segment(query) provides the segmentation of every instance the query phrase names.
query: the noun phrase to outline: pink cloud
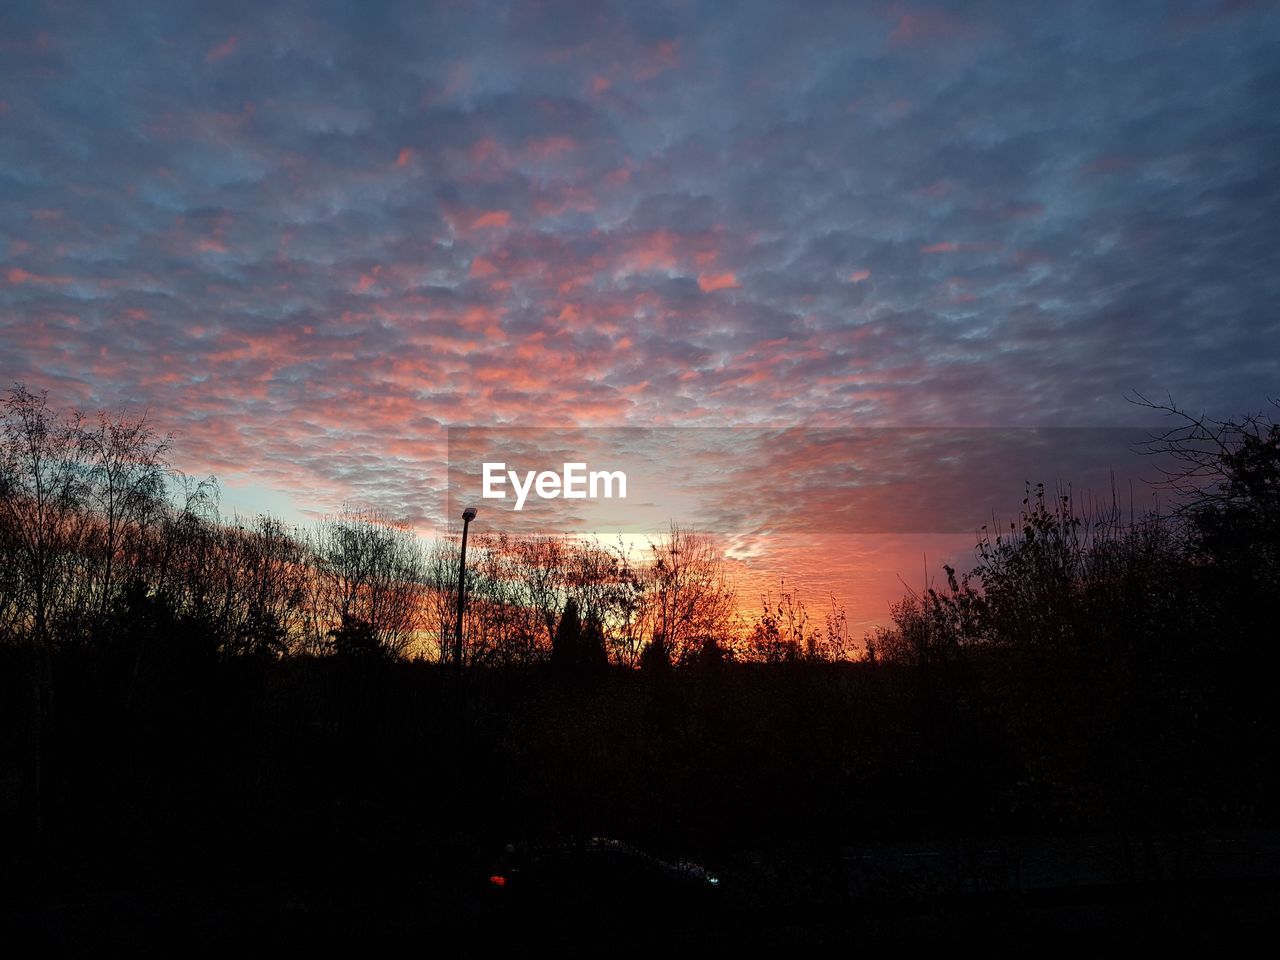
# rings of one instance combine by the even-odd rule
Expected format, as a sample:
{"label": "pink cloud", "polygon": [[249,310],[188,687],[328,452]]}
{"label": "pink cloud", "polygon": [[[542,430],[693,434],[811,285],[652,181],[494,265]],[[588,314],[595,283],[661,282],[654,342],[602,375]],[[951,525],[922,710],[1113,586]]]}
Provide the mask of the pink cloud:
{"label": "pink cloud", "polygon": [[937,243],[921,246],[920,252],[929,254],[955,252],[971,252],[992,251],[1001,249],[1001,244],[986,242],[981,243],[945,241]]}
{"label": "pink cloud", "polygon": [[72,278],[64,276],[38,275],[21,268],[14,267],[9,269],[6,274],[7,282],[11,285],[31,284],[60,286],[72,283]]}
{"label": "pink cloud", "polygon": [[889,16],[896,21],[888,39],[891,46],[904,46],[956,39],[973,34],[977,28],[973,23],[955,14],[943,10],[922,8],[908,9],[899,3],[889,9]]}
{"label": "pink cloud", "polygon": [[628,167],[623,166],[611,171],[604,175],[603,181],[610,186],[621,186],[626,184],[632,179],[632,170]]}
{"label": "pink cloud", "polygon": [[639,235],[630,242],[625,258],[632,269],[642,272],[653,270],[673,270],[677,268],[679,240],[673,232],[659,230]]}
{"label": "pink cloud", "polygon": [[232,35],[222,42],[210,48],[206,54],[205,58],[205,62],[209,64],[219,61],[229,56],[234,53],[238,46],[239,40],[236,35]]}
{"label": "pink cloud", "polygon": [[475,142],[470,149],[469,158],[472,163],[479,164],[486,164],[498,158],[501,153],[501,147],[493,137],[486,137]]}
{"label": "pink cloud", "polygon": [[530,140],[526,146],[526,152],[529,158],[536,160],[545,160],[555,158],[578,148],[578,144],[573,138],[560,135],[553,135]]}
{"label": "pink cloud", "polygon": [[477,230],[493,228],[503,228],[509,226],[511,218],[508,210],[496,210],[483,213],[472,221],[470,226],[471,230]]}
{"label": "pink cloud", "polygon": [[678,38],[659,42],[646,50],[641,62],[635,72],[636,79],[641,81],[650,80],[667,71],[675,69],[680,64],[681,42]]}
{"label": "pink cloud", "polygon": [[698,283],[701,290],[705,293],[726,289],[732,289],[741,287],[733,271],[712,275],[703,274],[699,276]]}

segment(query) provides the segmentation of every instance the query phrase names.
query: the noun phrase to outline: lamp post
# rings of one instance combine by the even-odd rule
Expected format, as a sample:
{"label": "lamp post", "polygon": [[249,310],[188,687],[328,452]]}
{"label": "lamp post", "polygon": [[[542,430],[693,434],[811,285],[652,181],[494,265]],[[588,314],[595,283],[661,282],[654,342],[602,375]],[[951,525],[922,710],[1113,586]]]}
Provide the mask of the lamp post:
{"label": "lamp post", "polygon": [[458,580],[457,603],[455,626],[454,649],[454,657],[456,669],[460,675],[463,667],[463,620],[465,605],[466,572],[465,563],[469,524],[477,516],[477,509],[473,506],[469,506],[462,513],[463,524]]}

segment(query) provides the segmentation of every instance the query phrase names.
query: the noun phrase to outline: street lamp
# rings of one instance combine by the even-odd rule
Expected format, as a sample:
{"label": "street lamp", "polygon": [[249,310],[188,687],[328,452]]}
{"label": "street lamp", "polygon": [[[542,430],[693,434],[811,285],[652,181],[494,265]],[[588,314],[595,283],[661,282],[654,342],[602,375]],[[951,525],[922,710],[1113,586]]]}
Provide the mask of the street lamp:
{"label": "street lamp", "polygon": [[465,604],[465,573],[466,553],[469,524],[477,516],[477,509],[473,506],[469,506],[463,510],[462,518],[464,524],[461,544],[454,643],[454,658],[457,671],[461,673],[463,665],[463,620]]}

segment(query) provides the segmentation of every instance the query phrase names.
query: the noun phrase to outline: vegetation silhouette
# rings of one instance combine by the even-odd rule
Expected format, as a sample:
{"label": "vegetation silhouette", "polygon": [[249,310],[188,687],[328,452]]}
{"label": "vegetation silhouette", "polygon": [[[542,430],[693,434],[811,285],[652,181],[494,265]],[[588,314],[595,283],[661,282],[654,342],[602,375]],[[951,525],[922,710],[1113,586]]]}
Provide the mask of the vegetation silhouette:
{"label": "vegetation silhouette", "polygon": [[[592,947],[753,948],[972,940],[1046,944],[1100,929],[1136,938],[1208,942],[1261,929],[1276,907],[1280,862],[1272,633],[1280,598],[1280,426],[1263,414],[1218,422],[1152,403],[1175,424],[1147,448],[1171,458],[1169,512],[1128,517],[1120,507],[1029,484],[1015,521],[980,532],[972,569],[902,598],[888,626],[854,644],[838,608],[820,625],[786,586],[746,625],[713,541],[677,527],[642,555],[597,540],[483,538],[469,557],[466,672],[455,680],[438,639],[452,636],[457,544],[422,547],[408,529],[369,509],[349,507],[307,531],[270,518],[220,518],[215,481],[184,478],[167,464],[172,442],[143,419],[59,412],[21,384],[9,392],[0,433],[0,811],[7,868],[0,911],[7,926],[61,946],[194,943],[258,951],[340,945],[519,950],[534,924],[542,941],[582,945],[582,916],[503,907],[504,888],[489,882],[504,846],[622,836],[656,862],[709,864],[722,884],[714,909],[672,909],[669,891],[637,893],[626,945],[592,926]],[[602,866],[570,859],[585,911],[606,883]]]}

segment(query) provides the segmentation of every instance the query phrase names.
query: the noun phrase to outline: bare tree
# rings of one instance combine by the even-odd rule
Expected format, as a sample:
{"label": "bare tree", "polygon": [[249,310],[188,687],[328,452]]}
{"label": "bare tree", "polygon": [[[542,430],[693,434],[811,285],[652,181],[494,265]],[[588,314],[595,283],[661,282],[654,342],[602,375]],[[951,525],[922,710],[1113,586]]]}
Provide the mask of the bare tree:
{"label": "bare tree", "polygon": [[[1261,518],[1273,524],[1280,507],[1280,423],[1263,412],[1232,419],[1218,420],[1203,414],[1197,415],[1179,407],[1170,399],[1163,403],[1151,401],[1141,394],[1134,393],[1133,402],[1164,415],[1175,422],[1170,428],[1151,437],[1144,445],[1143,453],[1165,461],[1160,467],[1164,485],[1178,496],[1174,511],[1191,512],[1213,507],[1244,506],[1260,512]],[[1280,410],[1280,400],[1272,400],[1270,404]]]}
{"label": "bare tree", "polygon": [[383,653],[397,655],[404,653],[415,639],[421,621],[424,569],[421,551],[412,532],[370,508],[348,508],[337,516],[324,520],[317,529],[315,543],[321,620],[335,639],[358,636],[355,632],[344,634],[343,630],[358,631]]}
{"label": "bare tree", "polygon": [[672,525],[669,534],[660,541],[650,545],[651,561],[645,573],[650,641],[661,636],[669,656],[677,663],[685,662],[698,654],[705,639],[722,633],[735,608],[735,590],[730,582],[720,553],[706,536]]}
{"label": "bare tree", "polygon": [[288,529],[279,519],[259,515],[244,525],[238,525],[229,546],[228,558],[232,574],[228,579],[239,585],[238,615],[225,641],[229,652],[275,658],[299,646],[304,632],[307,582],[311,577],[310,557],[299,531]]}
{"label": "bare tree", "polygon": [[80,557],[87,483],[81,460],[81,421],[74,415],[60,419],[48,405],[46,393],[34,394],[18,383],[10,391],[0,432],[0,508],[5,514],[10,542],[23,571],[16,581],[21,621],[25,621],[36,644],[50,642],[50,617],[60,592],[70,584]]}
{"label": "bare tree", "polygon": [[101,578],[99,588],[99,612],[104,616],[113,597],[114,577],[121,562],[127,559],[125,554],[132,546],[136,558],[141,540],[152,521],[159,516],[166,502],[168,469],[166,457],[171,437],[157,436],[144,415],[135,421],[122,416],[112,418],[100,410],[93,427],[81,427],[79,442],[87,461],[86,482],[89,505],[95,512],[100,535],[101,557]]}

